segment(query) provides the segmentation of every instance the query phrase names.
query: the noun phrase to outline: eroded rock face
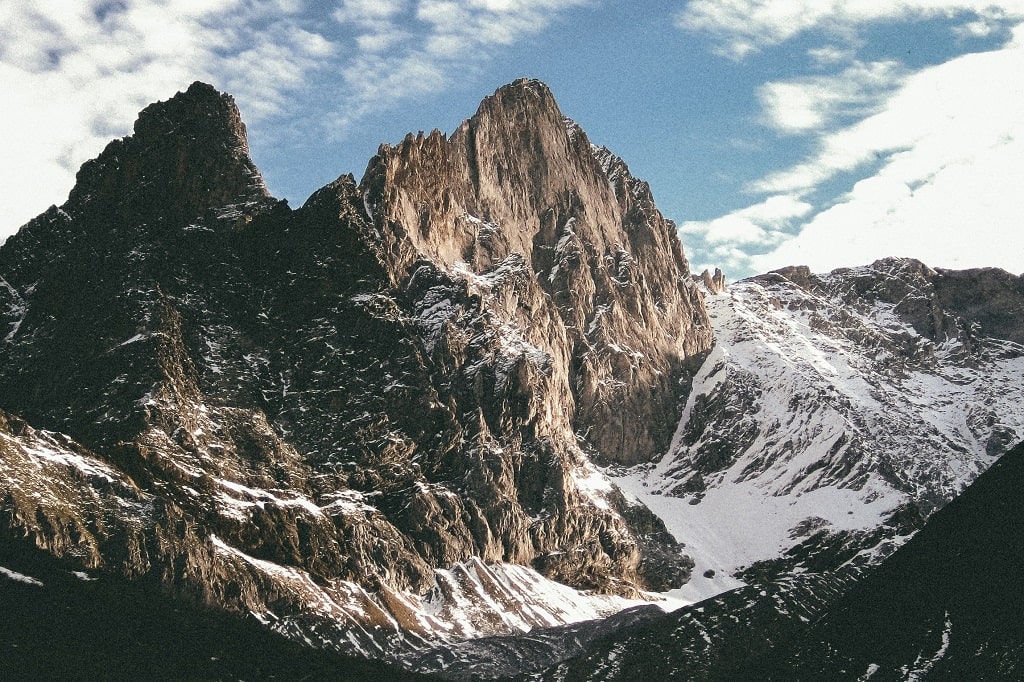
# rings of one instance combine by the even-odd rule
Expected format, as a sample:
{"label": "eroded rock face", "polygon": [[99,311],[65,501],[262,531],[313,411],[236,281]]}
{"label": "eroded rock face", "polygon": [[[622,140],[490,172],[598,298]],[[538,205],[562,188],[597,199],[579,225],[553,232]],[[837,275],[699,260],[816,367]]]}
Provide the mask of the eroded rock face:
{"label": "eroded rock face", "polygon": [[726,279],[724,274],[721,269],[716,267],[713,275],[707,268],[702,272],[698,279],[695,275],[694,280],[702,283],[708,292],[715,295],[724,293],[726,289]]}
{"label": "eroded rock face", "polygon": [[[56,467],[53,509],[40,506],[30,488],[51,485],[26,474],[43,451],[16,435],[0,462],[8,493],[0,511],[5,529],[63,557],[127,575],[154,575],[179,593],[233,610],[276,614],[278,630],[367,654],[394,655],[432,639],[513,632],[519,622],[485,599],[477,631],[457,624],[461,591],[444,587],[439,570],[469,563],[519,564],[578,588],[624,595],[679,586],[693,566],[656,516],[622,496],[590,463],[589,456],[628,462],[648,458],[665,446],[680,402],[682,363],[711,344],[710,328],[671,224],[657,213],[645,184],[631,178],[620,160],[590,145],[579,128],[565,123],[546,87],[521,81],[498,92],[448,140],[437,134],[382,149],[361,183],[343,175],[295,210],[269,197],[246,151],[245,131],[231,99],[200,83],[142,112],[134,136],[114,142],[81,172],[67,203],[36,218],[0,249],[0,406],[38,430],[58,461],[75,451],[85,459]],[[82,479],[82,465],[116,487],[109,510],[97,501],[97,477]],[[509,610],[535,613],[541,600],[503,600]]]}
{"label": "eroded rock face", "polygon": [[414,260],[422,254],[443,265],[462,269],[487,290],[486,278],[517,270],[516,283],[498,292],[483,291],[496,315],[523,332],[526,341],[551,356],[554,381],[568,381],[555,392],[553,407],[605,460],[633,464],[660,455],[668,444],[683,392],[679,384],[685,360],[710,348],[712,335],[700,293],[695,289],[673,225],[657,211],[647,184],[632,178],[625,164],[608,150],[593,146],[579,127],[563,117],[547,87],[536,81],[520,80],[495,92],[448,140],[437,130],[427,136],[408,137],[396,147],[382,146],[360,186],[376,224],[388,240],[392,272],[400,279],[411,276]]}

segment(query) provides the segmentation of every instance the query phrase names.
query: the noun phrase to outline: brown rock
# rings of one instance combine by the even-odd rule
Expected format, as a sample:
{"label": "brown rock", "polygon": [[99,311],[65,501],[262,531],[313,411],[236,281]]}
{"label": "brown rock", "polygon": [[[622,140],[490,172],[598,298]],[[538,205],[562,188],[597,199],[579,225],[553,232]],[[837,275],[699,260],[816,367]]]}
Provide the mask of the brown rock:
{"label": "brown rock", "polygon": [[700,294],[691,284],[689,269],[673,227],[655,208],[648,185],[631,177],[624,163],[607,150],[592,146],[579,126],[564,119],[546,85],[522,79],[495,92],[448,140],[439,132],[407,138],[396,147],[382,146],[360,187],[390,250],[393,276],[401,282],[417,258],[426,256],[448,267],[460,267],[478,277],[498,274],[519,258],[521,275],[513,289],[487,292],[497,313],[524,333],[525,339],[551,356],[553,381],[568,383],[552,407],[607,460],[632,464],[661,454],[670,439],[681,393],[678,381],[684,360],[709,348],[713,339]]}

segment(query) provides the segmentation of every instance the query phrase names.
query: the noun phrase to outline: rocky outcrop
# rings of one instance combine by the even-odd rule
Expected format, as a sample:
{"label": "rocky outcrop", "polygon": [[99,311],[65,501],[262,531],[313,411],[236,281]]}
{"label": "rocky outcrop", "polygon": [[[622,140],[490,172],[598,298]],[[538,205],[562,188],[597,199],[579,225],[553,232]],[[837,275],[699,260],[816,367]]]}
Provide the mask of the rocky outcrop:
{"label": "rocky outcrop", "polygon": [[[714,680],[724,682],[761,680],[755,662],[770,653],[776,644],[796,637],[810,621],[828,611],[856,582],[849,576],[827,576],[807,575],[775,584],[744,587],[658,617],[629,624],[616,631],[605,632],[589,641],[584,640],[572,656],[531,677],[546,682],[592,681],[609,682],[637,679],[661,679],[703,682]],[[783,679],[820,679],[815,677]]]}
{"label": "rocky outcrop", "polygon": [[1005,340],[1018,344],[1024,344],[1024,276],[1016,276],[997,268],[985,268],[959,271],[938,268],[928,279],[934,288],[937,307],[947,311],[959,320],[967,322],[969,326],[962,331],[971,335]]}
{"label": "rocky outcrop", "polygon": [[708,292],[715,295],[724,293],[726,289],[726,279],[721,269],[715,268],[714,275],[706,268],[699,277],[694,277],[694,281],[699,281],[705,288]]}
{"label": "rocky outcrop", "polygon": [[892,307],[893,312],[919,335],[938,345],[949,339],[968,343],[972,337],[982,337],[1020,343],[1024,340],[1024,326],[1018,313],[1024,308],[1024,278],[996,268],[963,270],[933,269],[915,259],[885,258],[863,268],[841,268],[828,275],[813,275],[806,266],[784,268],[754,279],[763,282],[788,281],[813,295],[836,296],[853,309],[862,309],[877,302]]}
{"label": "rocky outcrop", "polygon": [[[854,412],[871,411],[877,403],[911,399],[927,386],[932,392],[971,385],[971,379],[981,382],[963,396],[962,408],[968,413],[996,405],[995,395],[985,395],[988,372],[997,383],[1011,378],[1003,369],[1018,364],[1023,350],[1017,342],[1023,326],[1008,311],[1024,308],[1023,279],[998,270],[937,271],[910,259],[884,259],[863,268],[840,269],[826,275],[813,275],[805,268],[786,268],[743,283],[741,307],[765,310],[763,331],[776,342],[795,335],[806,325],[806,335],[819,340],[813,343],[828,354],[849,353],[844,362],[832,361],[832,387],[842,392],[837,408],[847,403]],[[897,417],[890,414],[884,425],[866,415],[850,423],[826,457],[817,460],[818,466],[805,472],[812,487],[838,482],[859,487],[865,473],[852,464],[848,452],[856,459],[863,455],[862,437],[886,429],[899,430]],[[739,388],[695,396],[691,418],[683,431],[683,444],[691,445],[738,433],[737,429],[709,428],[707,417],[729,411],[723,401],[769,389],[764,383],[752,391]],[[1000,454],[1015,439],[994,413],[985,423],[969,418],[968,431],[951,449],[966,453],[980,447],[981,453]],[[959,487],[955,482],[917,471],[902,473],[906,468],[895,464],[882,474],[904,491],[919,490],[925,479],[935,485],[936,505],[949,500]],[[705,475],[734,461],[733,456],[715,457],[716,445],[702,454],[710,464],[699,468]],[[957,439],[956,429],[946,429],[937,414],[928,427],[935,441]],[[722,378],[728,383],[756,380],[738,375]],[[870,395],[857,396],[854,387],[862,381]],[[800,391],[792,391],[791,401],[804,401]],[[891,384],[903,389],[886,399]],[[829,367],[821,364],[819,371],[827,378]],[[726,448],[734,454],[748,447]],[[740,333],[735,340],[743,342],[748,334]],[[740,321],[736,315],[722,322]],[[758,473],[752,465],[747,475]],[[767,321],[778,317],[777,325]]]}
{"label": "rocky outcrop", "polygon": [[75,218],[88,215],[103,219],[108,228],[119,225],[152,221],[174,226],[210,211],[266,199],[268,194],[262,177],[250,158],[245,127],[232,98],[203,83],[196,82],[181,96],[149,106],[138,115],[133,135],[110,143],[99,157],[82,165],[64,210]]}
{"label": "rocky outcrop", "polygon": [[342,682],[408,682],[430,678],[400,671],[381,662],[343,656],[333,652],[312,650],[307,644],[288,640],[267,629],[251,615],[243,618],[187,603],[168,594],[156,581],[121,579],[104,572],[79,569],[69,572],[67,563],[41,552],[25,542],[11,542],[4,538],[0,563],[0,601],[4,606],[4,617],[0,623],[0,640],[4,644],[3,667],[5,680],[43,680],[100,679],[112,682],[128,682],[141,679],[185,680],[246,679],[321,679]]}
{"label": "rocky outcrop", "polygon": [[[614,598],[573,595],[586,609],[557,608],[539,597],[548,578],[603,595],[675,588],[687,579],[692,564],[659,519],[615,489],[589,459],[643,461],[667,445],[686,360],[710,344],[710,328],[671,224],[658,214],[646,186],[564,119],[544,86],[524,80],[499,91],[448,140],[437,134],[382,148],[361,183],[343,175],[295,210],[269,197],[246,151],[245,131],[231,99],[200,83],[142,112],[134,135],[114,142],[81,172],[67,203],[30,222],[0,250],[0,406],[45,436],[52,458],[23,438],[0,461],[9,496],[1,509],[6,531],[88,568],[155,577],[176,594],[231,610],[256,613],[293,637],[366,655],[395,656],[432,643],[564,622],[616,609]],[[50,477],[29,476],[42,457]],[[98,493],[108,477],[117,490]]]}

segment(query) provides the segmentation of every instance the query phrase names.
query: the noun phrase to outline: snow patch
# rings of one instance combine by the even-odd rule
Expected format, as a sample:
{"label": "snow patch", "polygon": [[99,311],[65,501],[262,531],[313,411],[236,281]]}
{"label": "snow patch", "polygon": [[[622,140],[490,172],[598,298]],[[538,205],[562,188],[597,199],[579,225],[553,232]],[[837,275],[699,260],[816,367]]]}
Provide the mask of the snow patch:
{"label": "snow patch", "polygon": [[947,611],[944,617],[944,624],[939,649],[926,660],[922,651],[911,666],[903,666],[900,671],[905,682],[917,682],[926,678],[928,674],[937,663],[944,658],[949,648],[952,629],[952,621]]}
{"label": "snow patch", "polygon": [[608,477],[589,461],[584,461],[581,465],[571,470],[571,475],[576,487],[595,507],[605,510],[612,510],[606,499],[607,495],[613,492],[614,486]]}
{"label": "snow patch", "polygon": [[321,508],[307,498],[298,495],[286,498],[280,497],[268,490],[253,488],[231,481],[223,479],[216,479],[217,485],[241,497],[236,497],[220,491],[217,499],[220,504],[220,511],[226,515],[247,520],[248,514],[246,510],[252,507],[262,507],[268,504],[281,507],[299,507],[313,514],[318,515],[322,513]]}
{"label": "snow patch", "polygon": [[0,574],[10,580],[40,587],[44,586],[43,582],[37,579],[19,572],[0,566]]}

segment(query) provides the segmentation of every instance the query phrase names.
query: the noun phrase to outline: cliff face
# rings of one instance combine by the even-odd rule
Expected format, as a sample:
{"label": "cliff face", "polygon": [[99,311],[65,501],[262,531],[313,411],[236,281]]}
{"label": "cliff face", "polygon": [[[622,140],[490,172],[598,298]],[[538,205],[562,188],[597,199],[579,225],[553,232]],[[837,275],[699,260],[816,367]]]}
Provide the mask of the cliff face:
{"label": "cliff face", "polygon": [[[593,147],[579,126],[563,117],[548,89],[541,82],[520,80],[484,100],[475,116],[462,124],[448,140],[436,130],[428,136],[409,137],[395,148],[384,146],[371,162],[361,188],[376,223],[391,239],[389,254],[396,276],[403,277],[419,254],[466,273],[498,315],[525,334],[527,341],[552,356],[554,376],[569,383],[558,388],[554,407],[604,460],[628,464],[647,461],[666,449],[680,408],[682,368],[685,360],[711,348],[712,334],[701,296],[694,286],[673,225],[657,211],[647,184],[632,178],[625,164],[606,149]],[[515,271],[517,284],[496,292],[488,290],[488,275]]]}
{"label": "cliff face", "polygon": [[648,191],[608,152],[591,147],[580,129],[565,122],[544,85],[524,80],[500,90],[448,140],[437,134],[381,149],[360,185],[347,175],[318,191],[297,211],[269,197],[247,153],[244,127],[231,99],[200,83],[142,112],[134,136],[116,141],[82,170],[67,203],[34,219],[0,249],[0,408],[5,409],[0,494],[3,531],[92,569],[153,576],[178,592],[228,609],[256,613],[282,632],[357,653],[391,656],[436,642],[594,617],[617,607],[612,597],[558,597],[542,575],[584,590],[624,595],[681,585],[692,564],[655,516],[619,493],[591,464],[589,456],[621,461],[648,459],[665,447],[680,404],[683,362],[710,345],[710,327],[670,224],[655,210]]}

